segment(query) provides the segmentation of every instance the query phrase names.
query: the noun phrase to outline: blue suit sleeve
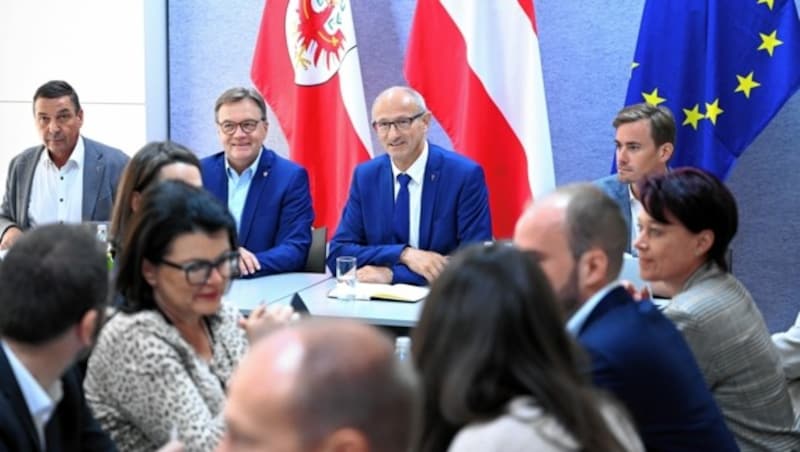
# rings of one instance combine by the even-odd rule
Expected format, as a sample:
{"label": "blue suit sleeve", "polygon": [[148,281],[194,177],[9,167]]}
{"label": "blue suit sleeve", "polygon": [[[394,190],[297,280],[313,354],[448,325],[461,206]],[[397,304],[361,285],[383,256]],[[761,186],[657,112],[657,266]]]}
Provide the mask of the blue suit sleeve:
{"label": "blue suit sleeve", "polygon": [[492,229],[490,212],[488,200],[488,192],[483,171],[480,166],[475,166],[467,177],[458,202],[457,213],[458,235],[458,245],[463,246],[467,244],[492,240]]}
{"label": "blue suit sleeve", "polygon": [[311,201],[308,176],[305,169],[298,168],[284,192],[280,210],[280,219],[274,242],[277,245],[267,250],[254,253],[261,266],[261,270],[247,277],[254,277],[279,273],[302,271],[304,269],[312,237],[311,229],[314,217]]}
{"label": "blue suit sleeve", "polygon": [[362,194],[359,182],[358,171],[357,169],[352,178],[349,196],[341,217],[336,233],[331,241],[327,263],[330,270],[335,274],[335,266],[336,258],[340,256],[355,256],[359,267],[371,265],[391,267],[398,263],[400,255],[406,245],[400,244],[375,244],[369,245],[365,228],[365,215],[380,215],[380,212],[364,212],[362,208]]}

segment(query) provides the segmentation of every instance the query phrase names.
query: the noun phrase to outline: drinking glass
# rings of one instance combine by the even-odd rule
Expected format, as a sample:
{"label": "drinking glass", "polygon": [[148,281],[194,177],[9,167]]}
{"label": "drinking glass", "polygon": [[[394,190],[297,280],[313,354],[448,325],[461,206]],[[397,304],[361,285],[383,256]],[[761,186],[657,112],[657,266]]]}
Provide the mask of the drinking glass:
{"label": "drinking glass", "polygon": [[357,266],[356,257],[352,256],[341,256],[336,259],[336,268],[337,288],[340,300],[349,301],[355,300],[356,296],[356,286],[357,282],[356,275]]}

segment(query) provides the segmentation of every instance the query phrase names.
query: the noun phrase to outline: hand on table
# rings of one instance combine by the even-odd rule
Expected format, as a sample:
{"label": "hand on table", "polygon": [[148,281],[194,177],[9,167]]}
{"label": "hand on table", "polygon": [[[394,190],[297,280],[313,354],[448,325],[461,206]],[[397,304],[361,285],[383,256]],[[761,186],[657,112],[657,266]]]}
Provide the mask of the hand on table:
{"label": "hand on table", "polygon": [[261,269],[260,263],[254,254],[245,248],[240,246],[238,250],[240,254],[239,264],[240,274],[243,276],[249,275],[258,271]]}
{"label": "hand on table", "polygon": [[408,247],[403,250],[400,256],[400,262],[406,265],[414,272],[421,275],[431,284],[442,272],[448,261],[447,257],[432,251],[427,251]]}
{"label": "hand on table", "polygon": [[359,282],[372,283],[378,283],[391,284],[393,279],[393,273],[391,269],[387,267],[379,266],[367,265],[358,269],[356,273],[356,277]]}
{"label": "hand on table", "polygon": [[239,319],[239,326],[246,331],[248,338],[251,343],[255,340],[264,335],[291,322],[299,319],[299,314],[295,312],[292,307],[284,305],[272,305],[268,306],[262,305],[251,311],[248,317]]}
{"label": "hand on table", "polygon": [[23,233],[21,229],[15,226],[10,226],[5,232],[2,237],[0,241],[0,250],[5,250],[10,248]]}

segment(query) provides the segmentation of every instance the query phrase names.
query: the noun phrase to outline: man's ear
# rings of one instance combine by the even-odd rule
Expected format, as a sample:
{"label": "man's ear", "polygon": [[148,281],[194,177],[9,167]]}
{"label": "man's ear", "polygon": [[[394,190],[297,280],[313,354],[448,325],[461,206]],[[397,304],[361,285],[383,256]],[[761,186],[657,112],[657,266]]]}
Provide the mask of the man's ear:
{"label": "man's ear", "polygon": [[327,436],[323,441],[322,446],[316,449],[321,452],[367,452],[370,450],[369,443],[364,434],[353,428],[342,428]]}
{"label": "man's ear", "polygon": [[672,143],[665,143],[658,147],[658,157],[661,162],[666,165],[670,159],[674,151],[674,147]]}
{"label": "man's ear", "polygon": [[84,347],[91,347],[95,339],[95,333],[98,327],[97,323],[101,320],[98,310],[93,308],[86,311],[78,323],[77,328],[78,339]]}
{"label": "man's ear", "polygon": [[579,281],[581,291],[593,292],[607,284],[608,259],[605,253],[600,249],[596,247],[592,247],[583,254],[577,262]]}

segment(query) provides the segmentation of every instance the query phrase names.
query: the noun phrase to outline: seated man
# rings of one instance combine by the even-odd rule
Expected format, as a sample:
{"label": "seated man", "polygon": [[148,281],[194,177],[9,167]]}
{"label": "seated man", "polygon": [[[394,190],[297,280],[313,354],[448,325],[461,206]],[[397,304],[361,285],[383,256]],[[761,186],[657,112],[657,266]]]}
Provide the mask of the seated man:
{"label": "seated man", "polygon": [[617,281],[628,236],[627,229],[617,204],[592,185],[582,184],[562,188],[530,207],[518,221],[514,236],[514,245],[534,253],[554,288],[568,318],[567,328],[587,351],[591,361],[592,379],[597,386],[610,392],[626,406],[634,420],[647,450],[716,451],[734,451],[738,448],[709,389],[689,347],[676,327],[648,300],[636,302]]}
{"label": "seated man", "polygon": [[311,320],[277,331],[258,341],[245,356],[231,379],[225,409],[226,431],[217,451],[248,450],[271,450],[288,452],[335,451],[366,452],[370,451],[403,452],[410,450],[413,421],[418,399],[416,378],[411,367],[395,359],[391,342],[372,327],[348,321],[323,321]]}
{"label": "seated man", "polygon": [[446,256],[464,244],[492,239],[487,189],[483,171],[477,164],[465,157],[427,142],[425,138],[431,117],[420,94],[408,87],[392,87],[377,96],[372,109],[372,125],[387,153],[358,166],[352,176],[350,191],[338,228],[330,244],[328,265],[334,273],[336,257],[341,256],[356,256],[359,267],[357,279],[363,282],[427,284],[433,281],[446,264]]}
{"label": "seated man", "polygon": [[615,140],[617,173],[594,181],[598,186],[619,205],[629,231],[626,251],[636,255],[636,250],[631,246],[638,234],[636,223],[639,213],[642,209],[637,190],[636,183],[650,175],[668,172],[667,164],[674,150],[675,134],[675,123],[671,112],[665,106],[658,107],[643,103],[625,107],[617,115],[613,122],[616,132]]}
{"label": "seated man", "polygon": [[227,205],[237,223],[240,258],[241,275],[251,277],[303,270],[312,238],[311,228],[314,217],[310,195],[308,175],[305,169],[264,147],[263,142],[267,134],[266,105],[261,95],[252,88],[236,87],[225,91],[215,102],[215,116],[219,135],[224,151],[202,159],[201,166],[204,187]]}
{"label": "seated man", "polygon": [[72,225],[48,225],[36,229],[20,238],[0,265],[0,292],[3,296],[0,308],[0,450],[17,451],[103,451],[116,450],[109,436],[101,430],[84,400],[80,372],[74,364],[92,345],[102,322],[109,282],[105,250],[88,229]]}
{"label": "seated man", "polygon": [[38,88],[34,95],[33,108],[35,123],[44,144],[27,149],[10,161],[6,189],[0,210],[0,249],[8,249],[24,231],[38,224],[109,220],[119,177],[129,157],[121,151],[81,136],[80,131],[83,121],[83,113],[77,94],[69,84],[63,81],[49,81]]}

